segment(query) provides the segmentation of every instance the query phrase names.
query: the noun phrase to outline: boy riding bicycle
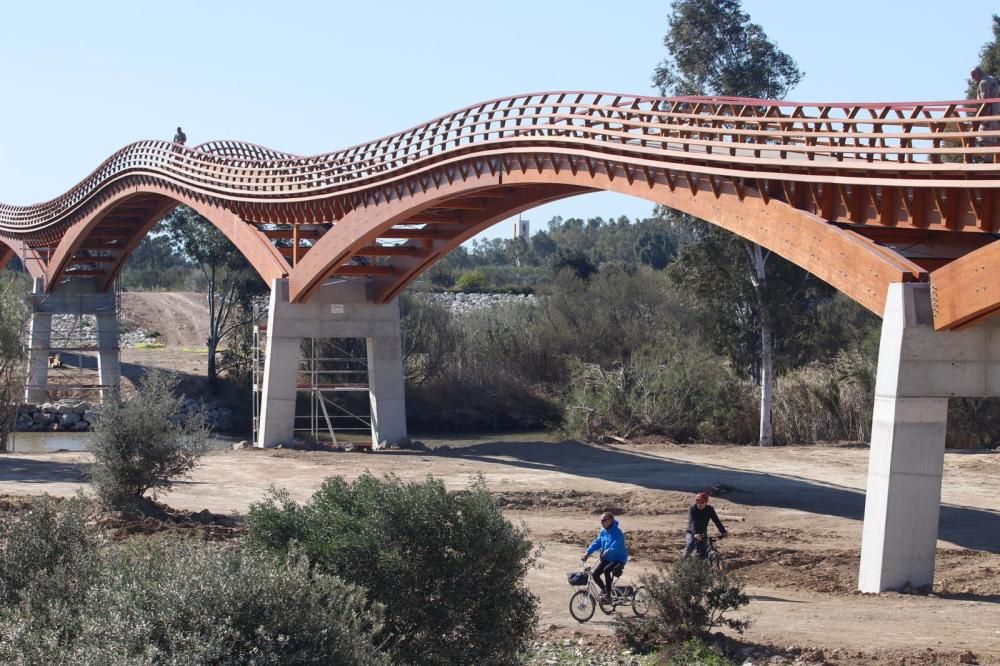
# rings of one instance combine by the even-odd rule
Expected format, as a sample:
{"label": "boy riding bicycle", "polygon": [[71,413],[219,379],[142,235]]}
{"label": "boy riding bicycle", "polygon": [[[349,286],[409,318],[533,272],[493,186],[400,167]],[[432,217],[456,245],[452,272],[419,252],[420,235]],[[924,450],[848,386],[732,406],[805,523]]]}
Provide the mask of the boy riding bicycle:
{"label": "boy riding bicycle", "polygon": [[700,558],[704,559],[708,557],[707,548],[708,540],[707,536],[709,521],[713,521],[723,538],[727,533],[714,508],[708,504],[708,493],[700,492],[695,499],[695,504],[690,507],[688,525],[685,536],[686,542],[684,557],[689,557],[696,549]]}

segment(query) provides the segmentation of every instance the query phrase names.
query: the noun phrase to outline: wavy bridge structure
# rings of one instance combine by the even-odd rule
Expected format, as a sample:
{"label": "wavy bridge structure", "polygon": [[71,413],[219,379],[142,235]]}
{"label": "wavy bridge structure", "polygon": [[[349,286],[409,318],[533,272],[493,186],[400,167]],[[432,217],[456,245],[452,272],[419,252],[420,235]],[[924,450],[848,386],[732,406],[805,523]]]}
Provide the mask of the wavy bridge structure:
{"label": "wavy bridge structure", "polygon": [[[864,591],[932,583],[948,396],[1000,396],[1000,337],[990,316],[999,310],[1000,156],[997,151],[1000,100],[869,104],[808,103],[713,97],[664,98],[589,92],[548,92],[498,99],[471,106],[394,135],[332,153],[304,157],[228,140],[190,148],[162,141],[142,141],[122,148],[72,189],[52,201],[30,206],[0,205],[0,266],[18,255],[35,280],[37,322],[32,324],[32,386],[44,385],[45,317],[73,306],[60,294],[87,294],[96,312],[128,257],[153,226],[178,204],[192,207],[225,234],[272,288],[259,446],[272,445],[290,436],[300,341],[312,337],[366,337],[373,438],[378,443],[406,434],[397,294],[448,252],[493,224],[543,203],[594,191],[613,191],[646,199],[713,223],[790,260],[883,318],[860,581]],[[99,359],[104,386],[117,381],[117,342],[109,342]],[[107,322],[105,336],[118,338]]]}

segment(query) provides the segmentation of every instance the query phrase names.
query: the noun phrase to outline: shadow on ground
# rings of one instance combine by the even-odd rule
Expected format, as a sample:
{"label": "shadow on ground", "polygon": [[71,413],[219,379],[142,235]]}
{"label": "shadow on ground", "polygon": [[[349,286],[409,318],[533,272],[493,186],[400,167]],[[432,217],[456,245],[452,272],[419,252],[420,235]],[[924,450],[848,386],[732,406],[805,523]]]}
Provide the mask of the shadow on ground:
{"label": "shadow on ground", "polygon": [[[862,491],[799,477],[733,469],[722,464],[725,455],[720,455],[720,464],[709,466],[648,455],[604,446],[568,441],[557,443],[536,441],[532,442],[486,442],[450,450],[453,457],[538,470],[552,471],[634,485],[654,490],[664,490],[694,493],[721,483],[735,488],[725,499],[741,505],[786,508],[862,521],[864,513],[865,496]],[[941,505],[939,537],[965,548],[1000,553],[1000,512],[968,507]]]}
{"label": "shadow on ground", "polygon": [[80,462],[64,462],[52,460],[39,460],[0,455],[0,483],[9,482],[36,483],[40,484],[61,483],[82,483],[87,481],[87,464]]}

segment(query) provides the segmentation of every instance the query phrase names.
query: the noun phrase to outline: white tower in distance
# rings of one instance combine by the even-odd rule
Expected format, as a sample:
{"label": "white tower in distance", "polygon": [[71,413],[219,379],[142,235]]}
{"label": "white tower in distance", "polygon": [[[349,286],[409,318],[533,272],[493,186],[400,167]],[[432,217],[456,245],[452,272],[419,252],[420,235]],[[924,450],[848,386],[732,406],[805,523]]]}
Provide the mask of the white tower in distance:
{"label": "white tower in distance", "polygon": [[530,221],[526,220],[519,216],[517,220],[514,221],[513,226],[513,238],[523,238],[527,241],[530,237]]}

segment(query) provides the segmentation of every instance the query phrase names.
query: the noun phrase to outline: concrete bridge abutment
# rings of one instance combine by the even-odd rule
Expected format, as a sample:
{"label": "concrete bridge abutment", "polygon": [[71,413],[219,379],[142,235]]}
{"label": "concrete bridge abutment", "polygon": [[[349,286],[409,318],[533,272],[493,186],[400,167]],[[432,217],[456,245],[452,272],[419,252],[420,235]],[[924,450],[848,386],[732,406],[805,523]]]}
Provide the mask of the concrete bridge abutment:
{"label": "concrete bridge abutment", "polygon": [[119,331],[116,294],[112,291],[102,292],[96,280],[88,278],[77,278],[66,281],[48,294],[44,289],[44,278],[38,276],[33,282],[31,301],[32,312],[29,333],[27,386],[25,392],[25,402],[38,404],[49,400],[48,383],[49,357],[52,352],[69,351],[53,346],[52,331],[52,315],[94,315],[96,322],[96,342],[92,350],[97,355],[98,377],[98,393],[101,401],[107,400],[119,389],[120,381]]}
{"label": "concrete bridge abutment", "polygon": [[302,340],[309,338],[365,338],[368,366],[368,387],[371,409],[371,432],[373,444],[396,441],[406,436],[405,392],[399,306],[397,299],[385,305],[372,303],[369,291],[363,282],[343,279],[326,282],[306,303],[290,303],[288,278],[278,278],[272,282],[268,317],[266,351],[259,426],[255,447],[272,447],[293,438]]}
{"label": "concrete bridge abutment", "polygon": [[977,397],[1000,396],[1000,320],[994,319],[960,331],[934,331],[930,285],[895,283],[889,286],[881,336],[875,395],[859,580],[859,590],[870,593],[933,585],[949,397]]}

